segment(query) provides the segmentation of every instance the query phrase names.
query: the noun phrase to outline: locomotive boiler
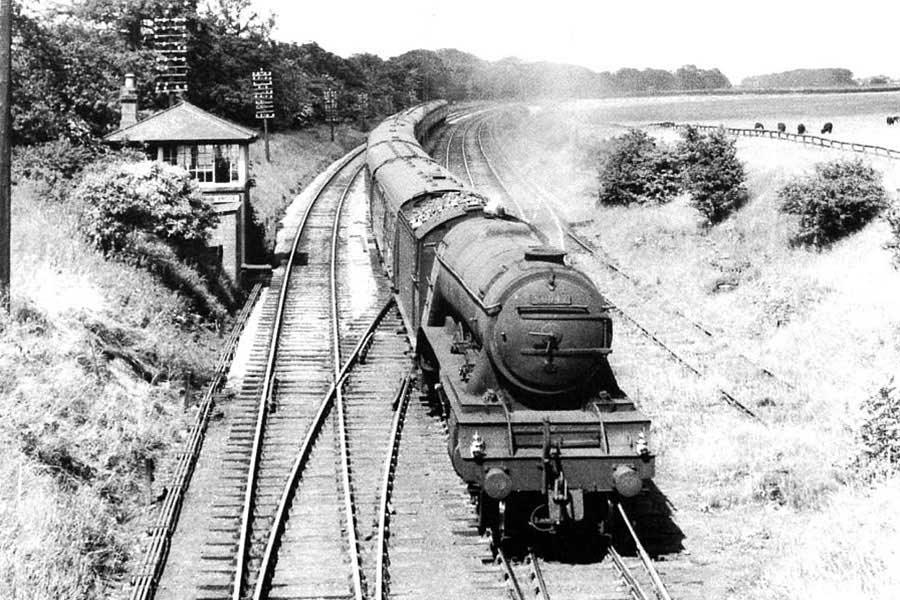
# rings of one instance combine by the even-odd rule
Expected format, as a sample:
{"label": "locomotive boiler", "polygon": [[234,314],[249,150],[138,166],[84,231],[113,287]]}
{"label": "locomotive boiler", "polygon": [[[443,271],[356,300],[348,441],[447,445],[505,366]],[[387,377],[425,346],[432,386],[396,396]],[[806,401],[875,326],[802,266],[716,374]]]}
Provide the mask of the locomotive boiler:
{"label": "locomotive boiler", "polygon": [[449,428],[448,447],[452,467],[477,495],[483,525],[503,534],[511,524],[524,522],[541,531],[556,531],[576,523],[602,524],[609,498],[636,496],[654,473],[654,459],[649,446],[650,421],[619,388],[608,361],[614,332],[608,302],[587,275],[570,265],[563,250],[545,245],[529,225],[516,217],[487,209],[486,200],[425,154],[419,143],[446,114],[446,103],[425,104],[382,123],[369,135],[367,163],[373,233],[386,270],[394,283],[399,308],[415,345],[422,388],[444,410]]}

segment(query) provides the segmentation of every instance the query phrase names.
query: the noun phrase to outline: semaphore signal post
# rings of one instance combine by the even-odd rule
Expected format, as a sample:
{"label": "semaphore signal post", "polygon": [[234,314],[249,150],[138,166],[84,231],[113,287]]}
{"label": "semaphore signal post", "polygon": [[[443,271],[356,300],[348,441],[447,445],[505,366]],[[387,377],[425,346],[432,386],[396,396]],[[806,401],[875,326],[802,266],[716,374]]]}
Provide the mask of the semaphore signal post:
{"label": "semaphore signal post", "polygon": [[173,104],[176,97],[186,93],[188,88],[187,79],[188,70],[187,59],[187,44],[188,38],[186,17],[167,17],[155,19],[153,25],[153,48],[156,54],[157,69],[158,73],[156,80],[156,94],[167,94],[169,101],[169,105]]}
{"label": "semaphore signal post", "polygon": [[270,162],[270,157],[268,127],[269,119],[273,119],[275,114],[274,109],[272,76],[271,71],[265,71],[262,70],[253,72],[252,77],[256,110],[256,119],[260,119],[263,121],[265,154],[267,162]]}

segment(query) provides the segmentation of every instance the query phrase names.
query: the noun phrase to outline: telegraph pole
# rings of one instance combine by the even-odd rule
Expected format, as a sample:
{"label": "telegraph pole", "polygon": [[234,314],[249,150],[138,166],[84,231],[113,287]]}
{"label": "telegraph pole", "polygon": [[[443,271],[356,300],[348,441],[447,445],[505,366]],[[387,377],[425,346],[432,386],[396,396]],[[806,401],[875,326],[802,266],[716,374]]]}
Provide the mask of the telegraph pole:
{"label": "telegraph pole", "polygon": [[330,123],[331,141],[334,142],[334,129],[337,118],[337,92],[333,89],[327,89],[324,93],[326,120]]}
{"label": "telegraph pole", "polygon": [[11,45],[11,0],[0,0],[0,307],[8,314],[10,307],[10,279],[11,273],[10,260],[11,212]]}
{"label": "telegraph pole", "polygon": [[357,107],[360,117],[360,129],[365,130],[369,111],[369,94],[366,92],[359,92],[357,95]]}
{"label": "telegraph pole", "polygon": [[269,132],[268,130],[269,120],[274,118],[273,88],[271,71],[266,71],[260,70],[252,73],[252,79],[254,90],[254,96],[256,111],[256,119],[263,120],[265,154],[267,162],[271,162],[269,144]]}

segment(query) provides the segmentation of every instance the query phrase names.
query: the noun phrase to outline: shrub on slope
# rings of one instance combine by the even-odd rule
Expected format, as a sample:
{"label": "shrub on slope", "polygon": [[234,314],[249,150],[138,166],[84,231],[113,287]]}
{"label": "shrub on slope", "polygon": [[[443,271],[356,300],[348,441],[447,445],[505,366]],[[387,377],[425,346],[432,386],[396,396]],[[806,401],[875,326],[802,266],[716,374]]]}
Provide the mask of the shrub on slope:
{"label": "shrub on slope", "polygon": [[792,238],[793,243],[821,249],[850,234],[860,230],[887,207],[887,195],[881,180],[881,174],[860,159],[838,160],[817,164],[812,175],[799,177],[787,183],[778,193],[781,204],[781,211],[799,217],[797,228]]}
{"label": "shrub on slope", "polygon": [[746,175],[742,164],[737,158],[735,143],[720,129],[702,136],[694,127],[688,127],[676,149],[677,156],[683,166],[682,175],[685,189],[691,193],[691,203],[704,217],[708,225],[714,225],[724,220],[747,202],[749,196],[745,184]]}
{"label": "shrub on slope", "polygon": [[667,148],[659,146],[653,138],[641,130],[633,129],[627,133],[610,140],[607,146],[600,150],[598,175],[600,186],[598,198],[601,204],[610,205],[619,205],[665,203],[680,192],[680,169],[678,160]]}
{"label": "shrub on slope", "polygon": [[86,236],[98,248],[107,253],[119,252],[128,247],[133,233],[145,232],[177,245],[205,241],[209,231],[218,221],[213,209],[204,201],[196,185],[184,169],[155,161],[143,161],[138,163],[116,162],[96,172],[86,174],[73,193],[73,201],[82,206],[82,227]]}

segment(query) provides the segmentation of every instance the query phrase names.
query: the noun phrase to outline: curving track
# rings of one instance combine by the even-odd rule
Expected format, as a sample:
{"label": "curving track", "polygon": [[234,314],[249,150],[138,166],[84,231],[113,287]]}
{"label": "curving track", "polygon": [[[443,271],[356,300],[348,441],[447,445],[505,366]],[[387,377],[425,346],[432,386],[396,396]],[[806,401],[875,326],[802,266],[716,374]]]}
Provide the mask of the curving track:
{"label": "curving track", "polygon": [[[621,571],[638,566],[636,558],[582,565],[543,561],[541,552],[508,558],[478,531],[477,516],[469,494],[451,468],[446,451],[447,434],[439,410],[417,395],[409,377],[409,345],[399,317],[389,304],[391,293],[367,241],[367,221],[360,155],[348,159],[321,188],[298,228],[288,262],[273,278],[273,290],[264,299],[261,324],[240,393],[228,407],[229,434],[212,459],[219,464],[205,494],[213,499],[202,513],[184,514],[203,528],[199,553],[180,582],[165,586],[160,597],[227,598],[440,598],[444,600],[475,598],[578,598],[602,590],[607,598],[640,598]],[[490,149],[480,119],[463,119],[437,140],[451,169],[462,169],[476,186],[514,202],[527,188],[508,184],[488,159]],[[519,211],[535,210],[523,202]]]}
{"label": "curving track", "polygon": [[[542,555],[553,556],[554,552],[545,548],[536,553],[531,551],[520,557],[506,558],[501,548],[494,548],[498,563],[503,569],[511,595],[516,598],[603,598],[616,599],[669,598],[660,576],[655,573],[656,563],[650,560],[640,543],[623,508],[619,506],[616,510],[622,510],[615,538],[626,540],[627,556],[623,556],[613,547],[599,553],[590,549],[587,553],[598,557],[609,556],[604,560],[590,559],[587,565],[541,559]],[[547,195],[539,192],[521,172],[511,173],[513,167],[488,127],[492,118],[492,112],[481,111],[470,115],[460,115],[442,133],[442,137],[435,142],[433,152],[450,169],[465,177],[482,192],[507,199],[519,214],[537,223],[549,241],[564,245],[571,238],[571,231],[558,215]],[[685,590],[683,597],[689,597],[698,577],[695,569],[681,560],[671,560],[666,563],[666,578],[680,591]],[[640,519],[666,520],[669,509],[654,499],[637,506]],[[658,337],[625,314],[645,337],[669,350]],[[674,545],[672,540],[664,530],[654,542],[654,548],[665,549]]]}

